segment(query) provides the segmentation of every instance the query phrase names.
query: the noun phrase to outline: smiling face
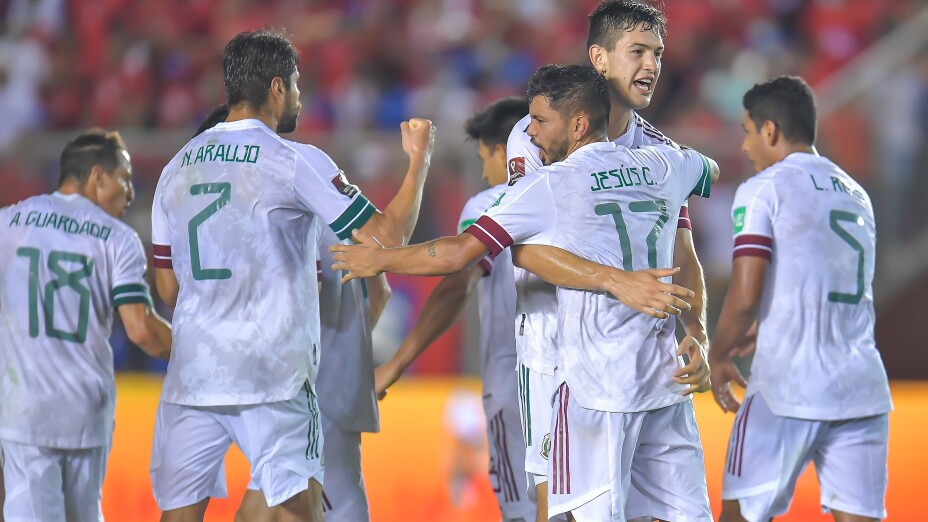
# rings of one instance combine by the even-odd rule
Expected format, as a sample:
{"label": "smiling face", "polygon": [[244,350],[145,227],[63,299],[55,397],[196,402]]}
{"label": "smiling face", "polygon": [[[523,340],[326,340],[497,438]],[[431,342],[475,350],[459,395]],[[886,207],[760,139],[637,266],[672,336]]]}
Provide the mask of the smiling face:
{"label": "smiling face", "polygon": [[558,111],[552,108],[544,96],[535,96],[530,103],[529,113],[531,120],[526,132],[531,139],[531,143],[541,150],[541,156],[544,166],[563,160],[567,157],[570,144],[568,133],[567,123]]}
{"label": "smiling face", "polygon": [[640,24],[630,31],[621,31],[612,49],[608,50],[597,45],[591,46],[590,55],[593,66],[605,76],[614,103],[618,102],[632,110],[646,108],[650,103],[661,72],[661,60],[664,49],[663,40],[655,30],[644,30]]}

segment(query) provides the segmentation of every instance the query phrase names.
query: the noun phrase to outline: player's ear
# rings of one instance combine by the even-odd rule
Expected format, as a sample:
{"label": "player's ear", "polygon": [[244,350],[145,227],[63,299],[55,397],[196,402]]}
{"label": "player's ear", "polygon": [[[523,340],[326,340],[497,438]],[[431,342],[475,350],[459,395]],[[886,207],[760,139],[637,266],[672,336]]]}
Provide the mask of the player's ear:
{"label": "player's ear", "polygon": [[765,120],[760,130],[761,137],[768,146],[775,146],[782,137],[779,129],[772,120]]}
{"label": "player's ear", "polygon": [[596,44],[590,46],[588,52],[590,61],[595,70],[601,75],[605,75],[607,66],[607,54],[606,49]]}
{"label": "player's ear", "polygon": [[103,167],[99,165],[93,165],[91,168],[90,173],[87,179],[87,185],[94,188],[101,188],[103,183],[103,177],[106,173],[104,171]]}
{"label": "player's ear", "polygon": [[285,83],[283,79],[279,77],[274,77],[271,82],[271,88],[270,86],[271,94],[282,99],[286,97],[286,87]]}
{"label": "player's ear", "polygon": [[575,116],[572,123],[572,136],[575,141],[579,141],[584,138],[590,129],[590,119],[584,114],[580,114]]}

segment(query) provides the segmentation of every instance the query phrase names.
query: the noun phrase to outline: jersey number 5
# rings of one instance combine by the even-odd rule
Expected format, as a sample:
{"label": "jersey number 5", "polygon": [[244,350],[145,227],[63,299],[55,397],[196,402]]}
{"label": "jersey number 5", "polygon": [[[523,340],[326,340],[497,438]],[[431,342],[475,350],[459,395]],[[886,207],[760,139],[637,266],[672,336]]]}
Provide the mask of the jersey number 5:
{"label": "jersey number 5", "polygon": [[[44,297],[42,301],[46,336],[79,343],[85,343],[87,332],[90,303],[90,289],[81,282],[93,273],[94,260],[81,254],[58,251],[51,251],[48,256],[47,267],[56,277],[44,285]],[[29,333],[32,338],[39,336],[39,269],[41,254],[39,249],[31,247],[21,247],[16,250],[18,256],[28,258],[30,263],[28,282],[29,320]],[[61,287],[69,287],[79,295],[79,304],[77,318],[77,330],[73,332],[66,332],[55,327],[55,297]],[[71,271],[65,269],[61,263],[77,264],[77,268]]]}
{"label": "jersey number 5", "polygon": [[220,183],[213,183],[195,184],[190,187],[190,195],[195,196],[218,193],[221,195],[192,218],[188,224],[188,233],[192,272],[195,280],[218,280],[231,279],[232,271],[226,268],[212,269],[204,269],[201,265],[198,235],[198,227],[231,201],[231,184],[227,182]]}
{"label": "jersey number 5", "polygon": [[[652,269],[657,268],[657,253],[656,249],[657,243],[664,226],[669,219],[666,202],[662,200],[631,201],[628,205],[629,212],[638,213],[652,212],[658,213],[658,217],[646,240],[648,251],[648,266]],[[620,245],[623,261],[623,267],[625,271],[633,271],[633,257],[631,249],[631,243],[626,225],[620,205],[615,202],[597,204],[594,208],[595,212],[599,216],[611,215],[614,221],[616,230],[619,236]]]}
{"label": "jersey number 5", "polygon": [[864,246],[840,225],[840,222],[847,222],[862,226],[864,222],[861,216],[850,212],[839,210],[832,210],[830,213],[830,228],[845,242],[858,253],[857,282],[856,292],[852,294],[833,291],[828,293],[828,300],[831,302],[853,304],[858,304],[863,296],[865,284],[865,251]]}

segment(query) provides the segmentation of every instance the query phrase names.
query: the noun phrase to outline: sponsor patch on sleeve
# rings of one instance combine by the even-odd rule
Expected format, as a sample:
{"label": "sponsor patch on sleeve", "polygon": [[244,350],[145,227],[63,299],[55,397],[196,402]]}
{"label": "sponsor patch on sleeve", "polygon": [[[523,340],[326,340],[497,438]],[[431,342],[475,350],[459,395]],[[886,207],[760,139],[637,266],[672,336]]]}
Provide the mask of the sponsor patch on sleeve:
{"label": "sponsor patch on sleeve", "polygon": [[359,191],[358,187],[349,183],[345,175],[344,171],[338,171],[335,177],[332,178],[332,183],[340,193],[352,199]]}
{"label": "sponsor patch on sleeve", "polygon": [[508,162],[509,186],[513,186],[519,179],[525,176],[525,161],[524,157],[514,157]]}

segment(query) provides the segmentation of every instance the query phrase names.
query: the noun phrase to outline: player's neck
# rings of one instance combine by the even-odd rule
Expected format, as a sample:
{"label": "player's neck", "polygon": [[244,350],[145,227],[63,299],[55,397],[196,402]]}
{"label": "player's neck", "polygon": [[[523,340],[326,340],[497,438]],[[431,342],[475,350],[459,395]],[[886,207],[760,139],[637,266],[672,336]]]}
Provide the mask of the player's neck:
{"label": "player's neck", "polygon": [[92,188],[89,182],[85,186],[81,186],[76,183],[71,182],[67,182],[58,187],[57,191],[65,195],[78,194],[95,203],[97,203],[96,191]]}
{"label": "player's neck", "polygon": [[238,121],[248,119],[255,119],[260,121],[276,132],[279,121],[278,117],[266,106],[256,109],[247,103],[240,103],[229,108],[229,114],[225,121],[230,122]]}
{"label": "player's neck", "polygon": [[777,156],[778,156],[776,163],[782,161],[792,154],[797,153],[806,153],[816,155],[818,155],[817,151],[814,146],[803,144],[784,143],[779,149]]}
{"label": "player's neck", "polygon": [[613,101],[610,113],[608,131],[608,140],[613,141],[625,133],[627,130],[632,111],[632,110],[620,105]]}
{"label": "player's neck", "polygon": [[592,134],[585,137],[579,141],[573,144],[568,150],[567,154],[565,158],[570,156],[572,153],[586,145],[597,142],[606,142],[609,138],[605,135],[598,135]]}

